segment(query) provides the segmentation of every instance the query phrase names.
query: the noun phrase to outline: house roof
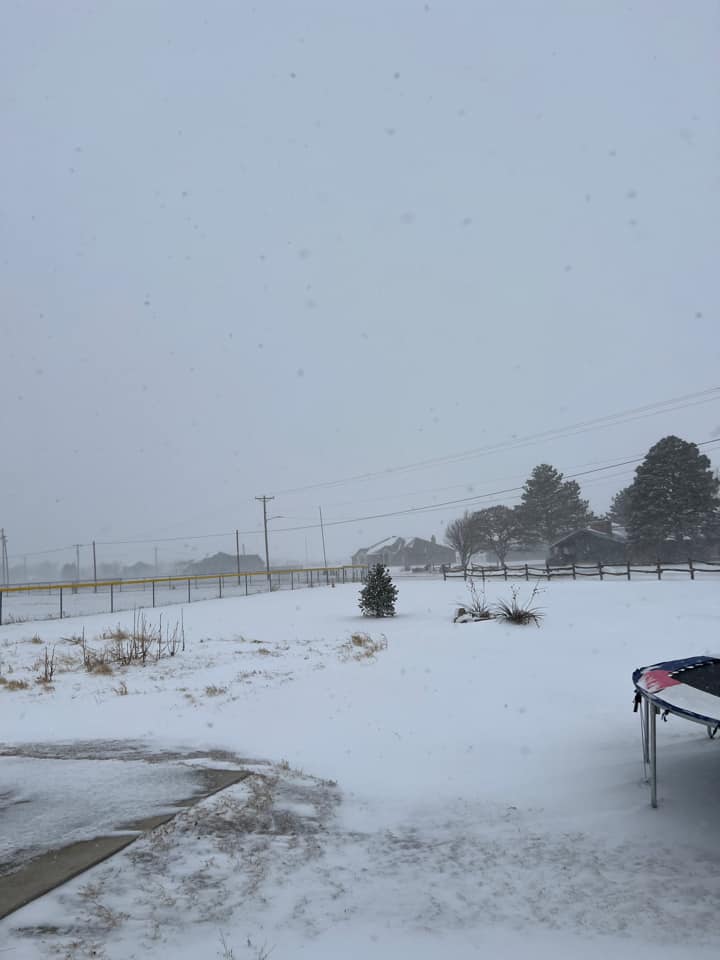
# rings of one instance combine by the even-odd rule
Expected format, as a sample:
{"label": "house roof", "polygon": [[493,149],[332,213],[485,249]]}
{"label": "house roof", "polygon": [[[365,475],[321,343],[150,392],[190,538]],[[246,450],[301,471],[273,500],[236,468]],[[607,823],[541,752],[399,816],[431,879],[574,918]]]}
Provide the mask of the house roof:
{"label": "house roof", "polygon": [[608,534],[588,527],[575,530],[565,535],[551,545],[552,548],[558,546],[575,537],[579,534],[589,534],[598,539],[608,542],[622,544],[626,544],[626,536],[620,533],[614,534]]}
{"label": "house roof", "polygon": [[378,552],[381,550],[389,547],[398,545],[398,541],[404,544],[403,538],[397,537],[389,537],[377,542],[366,549],[366,553],[370,554]]}

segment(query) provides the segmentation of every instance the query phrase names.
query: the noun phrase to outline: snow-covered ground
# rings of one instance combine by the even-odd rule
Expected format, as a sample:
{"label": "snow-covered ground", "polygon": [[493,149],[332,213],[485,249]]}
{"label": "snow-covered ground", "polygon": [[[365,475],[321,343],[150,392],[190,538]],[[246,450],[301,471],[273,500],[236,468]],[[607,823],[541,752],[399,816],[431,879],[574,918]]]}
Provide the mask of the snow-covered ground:
{"label": "snow-covered ground", "polygon": [[[707,739],[703,728],[674,719],[659,728],[660,809],[651,811],[642,769],[638,718],[632,714],[632,669],[654,661],[717,651],[720,596],[716,582],[556,583],[543,588],[544,621],[539,629],[495,623],[452,624],[453,609],[467,599],[463,582],[402,581],[396,619],[364,621],[357,612],[357,585],[210,601],[184,607],[186,651],[156,663],[89,675],[78,666],[79,646],[66,639],[85,630],[88,640],[133,614],[0,627],[0,677],[30,682],[27,690],[0,685],[0,735],[3,746],[82,740],[144,742],[151,751],[227,751],[255,772],[247,780],[193,807],[115,857],[0,922],[0,948],[10,957],[190,958],[327,957],[578,958],[716,957],[720,941],[720,823],[715,815],[720,787],[720,743]],[[59,667],[50,690],[34,682],[44,647],[31,639],[35,633],[56,651]],[[347,642],[356,630],[388,643],[369,659]],[[22,763],[0,759],[9,771],[22,791]],[[493,583],[487,597],[509,596],[510,584]],[[179,608],[165,608],[164,623],[179,615]]]}

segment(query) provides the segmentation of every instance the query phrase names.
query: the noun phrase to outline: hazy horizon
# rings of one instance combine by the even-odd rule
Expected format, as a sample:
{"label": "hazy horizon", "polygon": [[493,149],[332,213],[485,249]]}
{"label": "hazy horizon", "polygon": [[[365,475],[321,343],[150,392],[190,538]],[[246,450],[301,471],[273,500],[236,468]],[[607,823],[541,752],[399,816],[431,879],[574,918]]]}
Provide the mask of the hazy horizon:
{"label": "hazy horizon", "polygon": [[[10,562],[74,561],[73,544],[98,542],[98,562],[179,559],[234,551],[237,528],[248,553],[263,554],[261,494],[270,495],[271,559],[321,558],[318,506],[323,510],[329,562],[390,535],[443,539],[445,526],[465,509],[514,502],[534,465],[545,461],[577,479],[597,513],[632,479],[634,466],[598,469],[638,457],[669,433],[700,443],[720,438],[718,235],[720,231],[719,6],[707,0],[685,7],[673,2],[597,3],[450,0],[442,5],[410,2],[191,3],[168,0],[48,3],[31,0],[4,5],[0,65],[5,146],[0,162],[6,188],[0,208],[3,338],[0,526],[7,533]],[[718,467],[720,445],[702,448]]]}

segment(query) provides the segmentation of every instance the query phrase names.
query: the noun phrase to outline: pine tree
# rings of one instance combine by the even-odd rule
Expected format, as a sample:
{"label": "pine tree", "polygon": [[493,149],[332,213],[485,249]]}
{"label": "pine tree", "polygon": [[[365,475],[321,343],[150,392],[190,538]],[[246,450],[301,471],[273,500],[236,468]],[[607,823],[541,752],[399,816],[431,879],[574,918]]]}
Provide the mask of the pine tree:
{"label": "pine tree", "polygon": [[662,439],[650,449],[643,462],[637,469],[635,478],[629,489],[628,530],[630,541],[643,552],[653,552],[656,558],[660,556],[663,543],[668,540],[691,541],[702,535],[717,508],[718,479],[713,473],[709,458],[699,452],[697,445],[674,436],[669,436]]}
{"label": "pine tree", "polygon": [[607,515],[611,522],[626,529],[628,523],[629,502],[630,492],[630,487],[626,487],[617,492],[612,499],[610,508]]}
{"label": "pine tree", "polygon": [[360,594],[359,606],[364,616],[382,617],[395,615],[395,602],[398,591],[392,581],[389,570],[382,563],[378,563],[369,570],[366,583]]}
{"label": "pine tree", "polygon": [[563,534],[587,525],[592,518],[588,502],[580,497],[580,486],[574,481],[563,481],[563,474],[550,465],[542,464],[535,467],[524,486],[521,504],[516,508],[521,537],[527,543],[553,543]]}

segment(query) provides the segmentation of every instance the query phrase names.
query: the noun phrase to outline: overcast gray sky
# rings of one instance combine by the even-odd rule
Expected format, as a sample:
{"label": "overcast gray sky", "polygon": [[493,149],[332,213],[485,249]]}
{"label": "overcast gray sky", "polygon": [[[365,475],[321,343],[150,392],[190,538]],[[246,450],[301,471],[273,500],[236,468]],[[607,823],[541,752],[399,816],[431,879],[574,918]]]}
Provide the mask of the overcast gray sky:
{"label": "overcast gray sky", "polygon": [[[537,462],[548,461],[568,473],[641,455],[668,432],[700,442],[720,435],[720,394],[658,413],[512,448],[509,441],[712,388],[720,383],[718,252],[720,225],[720,8],[717,2],[582,0],[341,0],[239,2],[5,0],[0,15],[0,96],[2,123],[0,230],[2,317],[0,515],[13,557],[77,542],[156,539],[164,556],[231,550],[231,532],[240,527],[248,552],[260,551],[261,508],[253,496],[273,492],[272,553],[299,560],[321,556],[318,530],[282,531],[316,521],[320,504],[329,523],[518,487]],[[328,557],[337,560],[386,535],[438,535],[463,506],[451,505],[435,511],[327,526]],[[633,474],[630,466],[580,481],[598,511]],[[476,455],[404,471],[385,470],[473,450]],[[133,559],[151,557],[151,544],[122,548]],[[331,486],[312,485],[369,473],[380,476]],[[163,541],[228,531],[223,539]],[[517,500],[511,492],[469,506]]]}

